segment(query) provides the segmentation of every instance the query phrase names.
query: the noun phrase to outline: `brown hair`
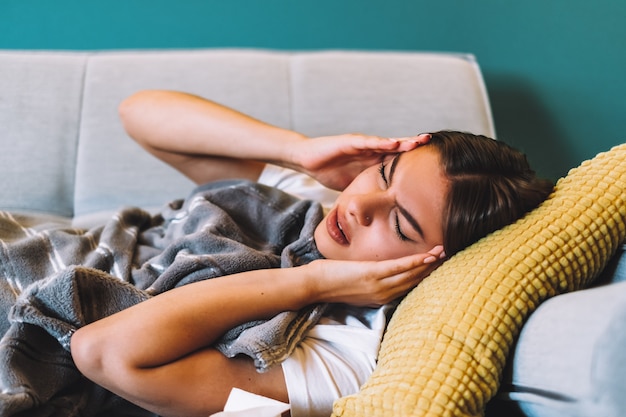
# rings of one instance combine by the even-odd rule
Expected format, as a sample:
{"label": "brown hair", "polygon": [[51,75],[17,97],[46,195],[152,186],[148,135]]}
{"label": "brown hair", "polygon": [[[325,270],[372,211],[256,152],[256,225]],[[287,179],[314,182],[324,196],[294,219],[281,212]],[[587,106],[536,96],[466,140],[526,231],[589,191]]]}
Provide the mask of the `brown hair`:
{"label": "brown hair", "polygon": [[553,191],[553,182],[539,178],[531,168],[524,154],[503,142],[480,135],[451,131],[433,132],[429,145],[435,146],[440,155],[445,174],[449,181],[449,189],[443,215],[444,221],[444,246],[446,254],[450,256],[477,241],[488,234],[517,220],[536,207]]}

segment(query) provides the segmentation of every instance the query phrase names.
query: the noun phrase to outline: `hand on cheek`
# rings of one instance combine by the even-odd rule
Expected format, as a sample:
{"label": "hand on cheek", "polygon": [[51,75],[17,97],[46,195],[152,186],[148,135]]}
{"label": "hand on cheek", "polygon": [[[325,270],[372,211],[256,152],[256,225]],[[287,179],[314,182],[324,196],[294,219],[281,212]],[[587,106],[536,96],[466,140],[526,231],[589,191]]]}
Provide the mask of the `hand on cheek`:
{"label": "hand on cheek", "polygon": [[385,304],[405,295],[438,266],[438,260],[442,260],[445,256],[442,246],[438,246],[426,253],[412,255],[401,258],[381,261],[354,261],[320,260],[309,264],[309,268],[313,268],[311,285],[313,289],[310,299],[320,302],[343,303],[361,306],[377,306]]}

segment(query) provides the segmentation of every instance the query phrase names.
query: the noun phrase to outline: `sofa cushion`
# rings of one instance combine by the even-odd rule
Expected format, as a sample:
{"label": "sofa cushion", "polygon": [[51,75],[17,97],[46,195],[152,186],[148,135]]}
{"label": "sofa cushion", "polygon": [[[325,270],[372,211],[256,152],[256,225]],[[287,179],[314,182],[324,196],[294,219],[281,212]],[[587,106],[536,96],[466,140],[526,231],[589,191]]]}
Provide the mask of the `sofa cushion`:
{"label": "sofa cushion", "polygon": [[86,61],[86,54],[66,52],[55,53],[52,60],[49,53],[27,52],[2,52],[0,54],[0,165],[0,208],[4,210],[33,211],[71,217],[73,213],[74,182],[76,155],[76,145],[78,141],[82,99],[83,77]]}
{"label": "sofa cushion", "polygon": [[166,89],[186,91],[217,101],[271,124],[296,130],[311,136],[356,132],[394,136],[402,136],[445,128],[452,128],[490,135],[494,134],[490,110],[479,68],[472,55],[455,54],[327,51],[295,53],[257,50],[215,49],[210,50],[102,52],[90,55],[85,76],[85,86],[76,170],[75,209],[76,224],[83,224],[102,211],[108,214],[124,205],[136,205],[148,209],[158,207],[171,199],[185,197],[192,188],[192,183],[144,151],[125,134],[117,114],[118,105],[124,98],[141,89]]}
{"label": "sofa cushion", "polygon": [[543,304],[532,314],[522,330],[506,372],[501,389],[496,398],[498,406],[522,410],[525,416],[535,417],[621,417],[626,415],[626,398],[623,394],[626,371],[626,281],[626,253],[622,245],[598,280],[602,285],[592,289],[554,297]]}
{"label": "sofa cushion", "polygon": [[473,56],[466,54],[382,52],[377,53],[365,52],[325,51],[295,54],[291,60],[291,91],[293,106],[293,121],[295,129],[309,135],[318,136],[348,132],[360,132],[385,136],[403,136],[447,129],[467,131],[491,137],[495,136],[488,101],[480,70]]}
{"label": "sofa cushion", "polygon": [[0,51],[0,145],[3,151],[0,155],[0,209],[23,211],[36,210],[74,218],[76,225],[92,224],[127,205],[156,210],[170,200],[186,196],[194,185],[179,173],[145,152],[125,134],[117,113],[118,104],[125,98],[140,89],[175,89],[205,96],[272,124],[297,130],[311,136],[355,132],[393,136],[413,135],[417,132],[451,128],[494,136],[491,113],[479,67],[471,54],[404,52],[331,51],[294,52],[247,49],[218,49],[73,52],[43,51]]}
{"label": "sofa cushion", "polygon": [[173,169],[147,153],[126,135],[120,122],[117,109],[123,99],[142,89],[165,89],[185,91],[211,98],[273,124],[289,126],[290,122],[287,55],[258,51],[242,52],[223,50],[191,50],[187,51],[140,51],[99,53],[91,56],[87,70],[76,174],[76,192],[75,211],[77,224],[85,223],[83,216],[92,217],[102,211],[107,214],[128,204],[150,209],[158,208],[172,199],[185,197],[195,185]]}
{"label": "sofa cushion", "polygon": [[551,296],[588,286],[605,266],[626,236],[626,143],[585,162],[558,182],[555,191],[542,205],[519,221],[492,234],[456,255],[435,271],[404,299],[393,316],[381,347],[378,365],[371,377],[358,394],[338,400],[334,407],[334,416],[360,416],[365,415],[482,416],[486,404],[496,392],[508,354],[526,318],[543,301]]}

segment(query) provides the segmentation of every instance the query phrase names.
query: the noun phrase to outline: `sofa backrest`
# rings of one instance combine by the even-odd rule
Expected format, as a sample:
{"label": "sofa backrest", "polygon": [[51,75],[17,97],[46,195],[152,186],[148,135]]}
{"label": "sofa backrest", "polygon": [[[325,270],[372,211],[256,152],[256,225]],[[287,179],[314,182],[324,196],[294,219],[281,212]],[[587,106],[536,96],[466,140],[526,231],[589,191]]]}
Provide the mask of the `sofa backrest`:
{"label": "sofa backrest", "polygon": [[0,51],[0,209],[54,214],[71,218],[116,210],[122,206],[159,207],[171,199],[183,197],[194,187],[187,179],[146,153],[124,134],[116,109],[122,99],[141,89],[169,89],[185,91],[207,97],[279,126],[291,128],[312,136],[351,132],[398,136],[442,129],[462,130],[495,136],[487,95],[480,70],[472,55],[439,53],[330,51],[308,52],[286,52],[259,50],[210,49],[106,52]]}

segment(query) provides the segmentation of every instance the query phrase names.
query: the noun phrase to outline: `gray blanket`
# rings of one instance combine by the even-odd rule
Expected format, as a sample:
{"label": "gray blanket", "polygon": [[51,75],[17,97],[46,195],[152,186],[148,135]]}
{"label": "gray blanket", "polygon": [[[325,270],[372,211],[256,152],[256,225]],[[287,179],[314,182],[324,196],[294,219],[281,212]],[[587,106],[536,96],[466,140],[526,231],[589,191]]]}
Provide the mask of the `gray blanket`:
{"label": "gray blanket", "polygon": [[[296,199],[275,189],[247,182],[221,182],[199,187],[186,199],[172,203],[158,215],[152,216],[137,208],[124,209],[103,226],[89,230],[70,229],[61,225],[34,223],[31,217],[0,213],[0,330],[4,335],[0,343],[0,416],[129,416],[150,415],[84,379],[76,369],[69,353],[70,337],[77,328],[180,285],[252,269],[286,267],[304,264],[320,257],[313,241],[313,230],[322,218],[322,208],[316,203]],[[253,358],[260,372],[285,359],[310,327],[316,323],[326,306],[317,305],[298,312],[284,312],[270,320],[247,323],[229,331],[215,346],[228,357],[244,354]]]}

